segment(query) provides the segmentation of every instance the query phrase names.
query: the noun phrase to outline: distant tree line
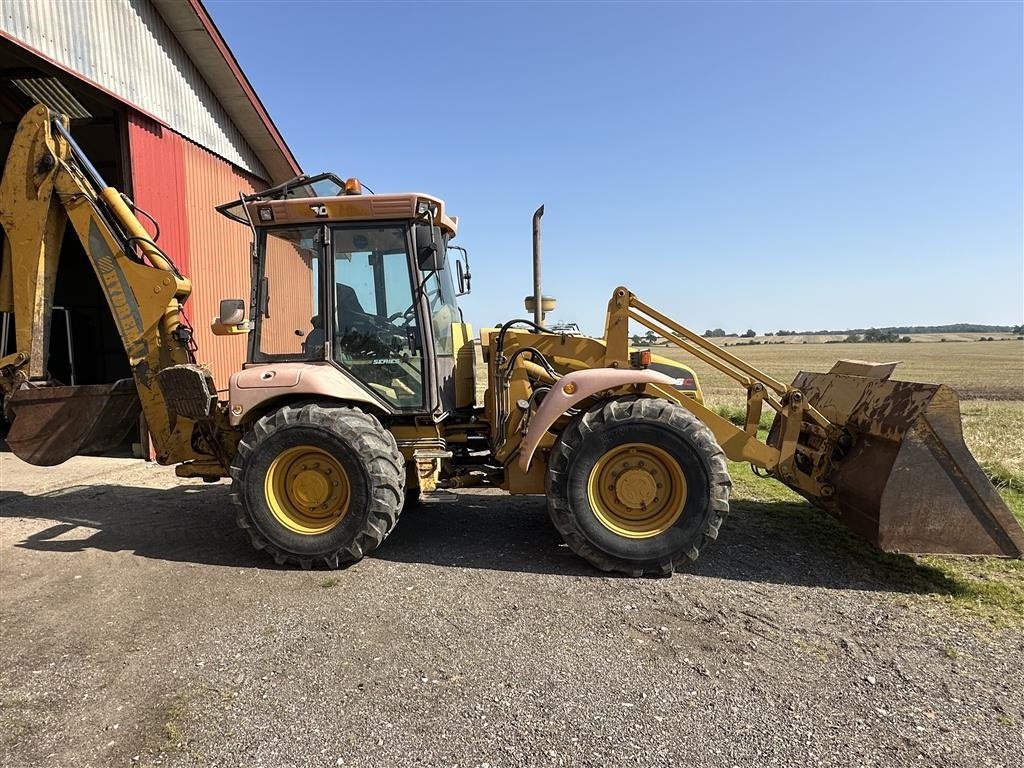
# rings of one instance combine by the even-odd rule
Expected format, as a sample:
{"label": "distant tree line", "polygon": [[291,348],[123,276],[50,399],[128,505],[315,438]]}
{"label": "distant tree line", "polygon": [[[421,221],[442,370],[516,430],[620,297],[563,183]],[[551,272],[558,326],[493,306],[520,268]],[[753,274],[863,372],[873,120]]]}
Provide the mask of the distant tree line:
{"label": "distant tree line", "polygon": [[911,342],[911,337],[890,330],[870,328],[862,333],[849,333],[841,343],[857,343],[861,342],[874,343],[907,343]]}
{"label": "distant tree line", "polygon": [[[784,337],[800,335],[844,335],[843,341],[851,341],[853,337],[860,337],[863,341],[894,342],[909,341],[906,334],[963,333],[1007,333],[1015,335],[1024,335],[1024,324],[1013,326],[1002,326],[960,323],[936,326],[900,326],[877,328],[862,328],[839,330],[798,331],[782,329],[763,334],[767,337]],[[758,335],[752,328],[741,334],[728,333],[722,328],[706,329],[703,337],[752,338]]]}

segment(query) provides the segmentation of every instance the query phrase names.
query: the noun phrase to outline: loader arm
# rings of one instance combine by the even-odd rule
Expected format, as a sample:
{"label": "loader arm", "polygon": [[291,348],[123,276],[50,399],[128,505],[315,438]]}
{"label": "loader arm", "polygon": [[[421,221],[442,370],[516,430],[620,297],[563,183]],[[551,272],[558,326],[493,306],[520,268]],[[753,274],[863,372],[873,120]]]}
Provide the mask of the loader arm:
{"label": "loader arm", "polygon": [[[746,415],[744,428],[739,427],[702,404],[684,397],[680,404],[694,412],[711,430],[730,460],[749,463],[773,475],[802,492],[816,496],[831,496],[833,491],[825,476],[826,465],[823,461],[797,463],[799,439],[802,430],[816,430],[836,436],[838,430],[794,387],[783,383],[728,352],[643,302],[630,290],[621,286],[615,289],[608,305],[605,334],[607,345],[606,366],[623,368],[629,364],[628,322],[634,321],[653,331],[684,351],[732,378],[746,393]],[[766,445],[757,436],[758,427],[765,404],[777,412],[779,421],[778,439]]]}
{"label": "loader arm", "polygon": [[[784,384],[651,307],[626,288],[616,288],[608,304],[605,334],[607,368],[629,367],[628,323],[632,320],[657,333],[682,350],[732,378],[746,393],[746,419],[742,429],[700,403],[666,389],[661,395],[675,400],[705,422],[730,460],[746,462],[765,471],[885,551],[925,553],[990,554],[1024,558],[1024,531],[966,446],[963,437],[958,395],[946,385],[889,380],[895,365],[841,360],[827,373],[800,373],[791,385]],[[765,404],[777,413],[765,442],[757,434]]]}
{"label": "loader arm", "polygon": [[228,457],[218,426],[216,393],[208,372],[196,365],[191,349],[191,330],[182,317],[182,305],[191,293],[191,284],[158,247],[133,212],[130,201],[106,184],[72,140],[64,120],[40,105],[32,109],[19,124],[0,184],[0,219],[7,237],[0,286],[0,311],[13,312],[15,324],[15,351],[0,360],[0,383],[12,424],[8,441],[17,455],[36,464],[55,464],[79,452],[97,452],[131,417],[131,388],[124,382],[83,387],[63,386],[51,379],[47,367],[51,315],[61,243],[67,223],[71,224],[96,275],[128,357],[138,401],[160,463]]}

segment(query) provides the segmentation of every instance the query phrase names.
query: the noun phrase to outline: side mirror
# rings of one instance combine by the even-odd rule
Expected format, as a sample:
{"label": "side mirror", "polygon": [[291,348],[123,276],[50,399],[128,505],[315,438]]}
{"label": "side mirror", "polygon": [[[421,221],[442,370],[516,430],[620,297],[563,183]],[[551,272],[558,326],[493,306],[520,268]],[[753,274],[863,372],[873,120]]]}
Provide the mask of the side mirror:
{"label": "side mirror", "polygon": [[224,336],[248,333],[249,327],[245,320],[245,302],[240,299],[225,299],[220,302],[218,316],[211,324],[211,329],[214,335]]}
{"label": "side mirror", "polygon": [[445,244],[439,227],[426,224],[417,224],[414,229],[415,235],[415,246],[418,266],[420,270],[425,272],[438,271],[444,267]]}
{"label": "side mirror", "polygon": [[220,301],[218,319],[220,323],[227,325],[237,325],[243,323],[245,316],[245,305],[243,300],[239,299],[226,299]]}
{"label": "side mirror", "polygon": [[464,265],[461,260],[456,260],[456,266],[458,295],[460,296],[469,294],[471,291],[471,274],[469,271],[468,264]]}

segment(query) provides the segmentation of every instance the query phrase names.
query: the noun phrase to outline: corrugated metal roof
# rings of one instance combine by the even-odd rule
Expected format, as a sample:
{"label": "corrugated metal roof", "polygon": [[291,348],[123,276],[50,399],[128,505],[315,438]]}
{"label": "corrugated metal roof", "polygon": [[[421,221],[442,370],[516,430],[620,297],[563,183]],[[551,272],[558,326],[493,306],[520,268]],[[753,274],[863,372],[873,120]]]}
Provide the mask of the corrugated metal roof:
{"label": "corrugated metal roof", "polygon": [[301,168],[213,21],[200,0],[151,0],[223,105],[270,174],[275,184],[301,174]]}
{"label": "corrugated metal roof", "polygon": [[54,111],[64,114],[73,119],[81,119],[90,117],[89,113],[58,79],[51,77],[40,77],[36,78],[15,79],[11,81],[18,89],[38,103],[44,105]]}
{"label": "corrugated metal roof", "polygon": [[107,0],[103,2],[76,2],[72,0],[0,0],[0,28],[10,36],[162,121],[179,133],[234,164],[262,178],[271,177],[168,25],[149,0]]}

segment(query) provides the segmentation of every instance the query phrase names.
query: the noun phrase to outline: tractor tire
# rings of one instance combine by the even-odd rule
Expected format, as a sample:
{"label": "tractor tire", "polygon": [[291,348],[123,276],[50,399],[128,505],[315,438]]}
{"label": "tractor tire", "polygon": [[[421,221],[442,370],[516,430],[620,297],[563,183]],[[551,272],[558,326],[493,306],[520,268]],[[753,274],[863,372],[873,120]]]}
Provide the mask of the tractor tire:
{"label": "tractor tire", "polygon": [[308,570],[314,563],[333,568],[356,561],[380,545],[396,525],[404,501],[405,465],[394,438],[375,417],[356,408],[307,404],[283,407],[260,418],[240,442],[231,469],[233,499],[239,506],[238,525],[249,533],[253,546],[269,553],[278,564],[295,563]]}
{"label": "tractor tire", "polygon": [[578,415],[565,429],[552,449],[546,481],[549,515],[569,548],[601,570],[622,572],[632,576],[665,575],[697,559],[703,546],[716,539],[728,511],[731,486],[725,455],[708,427],[685,408],[666,399],[629,397],[603,402]]}

